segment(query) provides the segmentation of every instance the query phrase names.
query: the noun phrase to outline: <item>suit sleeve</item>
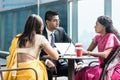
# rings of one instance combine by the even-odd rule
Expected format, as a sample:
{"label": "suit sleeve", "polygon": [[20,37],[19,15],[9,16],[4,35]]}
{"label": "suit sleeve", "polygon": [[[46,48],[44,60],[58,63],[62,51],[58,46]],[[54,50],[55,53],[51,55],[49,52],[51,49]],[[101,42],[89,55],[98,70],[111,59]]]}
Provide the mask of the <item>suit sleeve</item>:
{"label": "suit sleeve", "polygon": [[63,42],[71,42],[72,40],[71,39],[67,34],[63,28],[62,27],[59,29],[61,34],[62,34],[63,38]]}

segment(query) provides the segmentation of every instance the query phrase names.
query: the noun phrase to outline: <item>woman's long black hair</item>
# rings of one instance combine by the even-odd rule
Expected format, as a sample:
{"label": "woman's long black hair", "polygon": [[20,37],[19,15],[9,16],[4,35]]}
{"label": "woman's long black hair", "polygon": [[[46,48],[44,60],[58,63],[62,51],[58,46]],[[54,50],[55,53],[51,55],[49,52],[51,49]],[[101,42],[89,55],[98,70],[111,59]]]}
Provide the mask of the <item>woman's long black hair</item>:
{"label": "woman's long black hair", "polygon": [[106,33],[114,33],[120,41],[120,34],[117,30],[117,29],[114,28],[113,23],[110,17],[105,16],[101,16],[99,17],[98,17],[97,21],[101,24],[105,26],[106,28]]}
{"label": "woman's long black hair", "polygon": [[41,27],[43,26],[42,22],[39,22],[43,19],[39,20],[38,19],[38,15],[33,14],[29,16],[26,22],[24,30],[20,37],[19,38],[19,42],[18,40],[19,44],[18,46],[21,47],[25,47],[27,41],[28,41],[33,45],[34,44],[34,40],[35,34],[42,34],[41,30],[42,32]]}

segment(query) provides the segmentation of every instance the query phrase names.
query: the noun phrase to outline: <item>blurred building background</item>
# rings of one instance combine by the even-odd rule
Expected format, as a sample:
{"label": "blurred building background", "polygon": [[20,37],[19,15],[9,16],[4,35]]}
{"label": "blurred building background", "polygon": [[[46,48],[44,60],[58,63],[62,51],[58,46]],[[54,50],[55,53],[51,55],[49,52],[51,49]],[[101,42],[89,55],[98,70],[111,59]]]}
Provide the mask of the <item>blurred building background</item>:
{"label": "blurred building background", "polygon": [[36,14],[40,15],[43,19],[44,21],[44,15],[47,10],[54,10],[59,11],[61,22],[60,26],[63,26],[67,32],[67,4],[65,0],[0,0],[1,3],[0,8],[0,50],[8,51],[9,49],[9,47],[11,43],[12,38],[17,34],[22,32],[26,21],[27,17],[32,14]]}
{"label": "blurred building background", "polygon": [[61,23],[60,21],[60,26],[64,27],[69,36],[70,36],[75,43],[78,42],[82,42],[85,49],[87,49],[87,48],[93,37],[95,33],[94,28],[95,23],[98,16],[105,15],[110,16],[113,20],[114,26],[120,31],[119,25],[120,25],[119,20],[120,22],[120,9],[117,8],[120,7],[120,0],[0,0],[0,50],[7,51],[9,51],[9,47],[11,43],[12,38],[17,34],[22,32],[25,24],[25,22],[28,16],[34,13],[35,14],[39,14],[43,19],[44,21],[44,15],[47,10],[54,10],[59,11]]}

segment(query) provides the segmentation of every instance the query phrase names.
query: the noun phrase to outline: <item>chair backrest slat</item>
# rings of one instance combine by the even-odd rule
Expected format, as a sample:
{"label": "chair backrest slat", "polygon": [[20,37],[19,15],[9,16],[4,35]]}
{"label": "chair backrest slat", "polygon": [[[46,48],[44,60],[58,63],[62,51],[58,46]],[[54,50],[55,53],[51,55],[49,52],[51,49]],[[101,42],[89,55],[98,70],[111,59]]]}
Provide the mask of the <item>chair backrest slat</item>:
{"label": "chair backrest slat", "polygon": [[33,68],[15,68],[13,69],[0,69],[1,79],[2,80],[3,80],[3,77],[2,72],[11,71],[17,71],[22,70],[26,70],[30,69],[34,71],[35,73],[36,80],[38,80],[38,76],[37,71]]}
{"label": "chair backrest slat", "polygon": [[109,58],[108,60],[107,58],[107,62],[106,60],[105,64],[103,68],[103,71],[102,72],[99,80],[104,80],[104,77],[106,73],[106,71],[109,65],[115,57],[116,57],[120,50],[120,47],[117,47],[115,51],[114,50],[114,54],[113,52],[112,54]]}

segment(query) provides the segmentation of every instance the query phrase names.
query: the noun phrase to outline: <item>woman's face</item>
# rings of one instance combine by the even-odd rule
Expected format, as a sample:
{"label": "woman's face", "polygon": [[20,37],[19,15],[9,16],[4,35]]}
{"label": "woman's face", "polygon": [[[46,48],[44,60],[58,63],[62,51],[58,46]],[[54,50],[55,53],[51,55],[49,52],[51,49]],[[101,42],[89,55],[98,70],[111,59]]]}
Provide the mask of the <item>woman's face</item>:
{"label": "woman's face", "polygon": [[105,27],[101,24],[98,22],[96,22],[95,29],[96,33],[104,33],[105,31]]}

